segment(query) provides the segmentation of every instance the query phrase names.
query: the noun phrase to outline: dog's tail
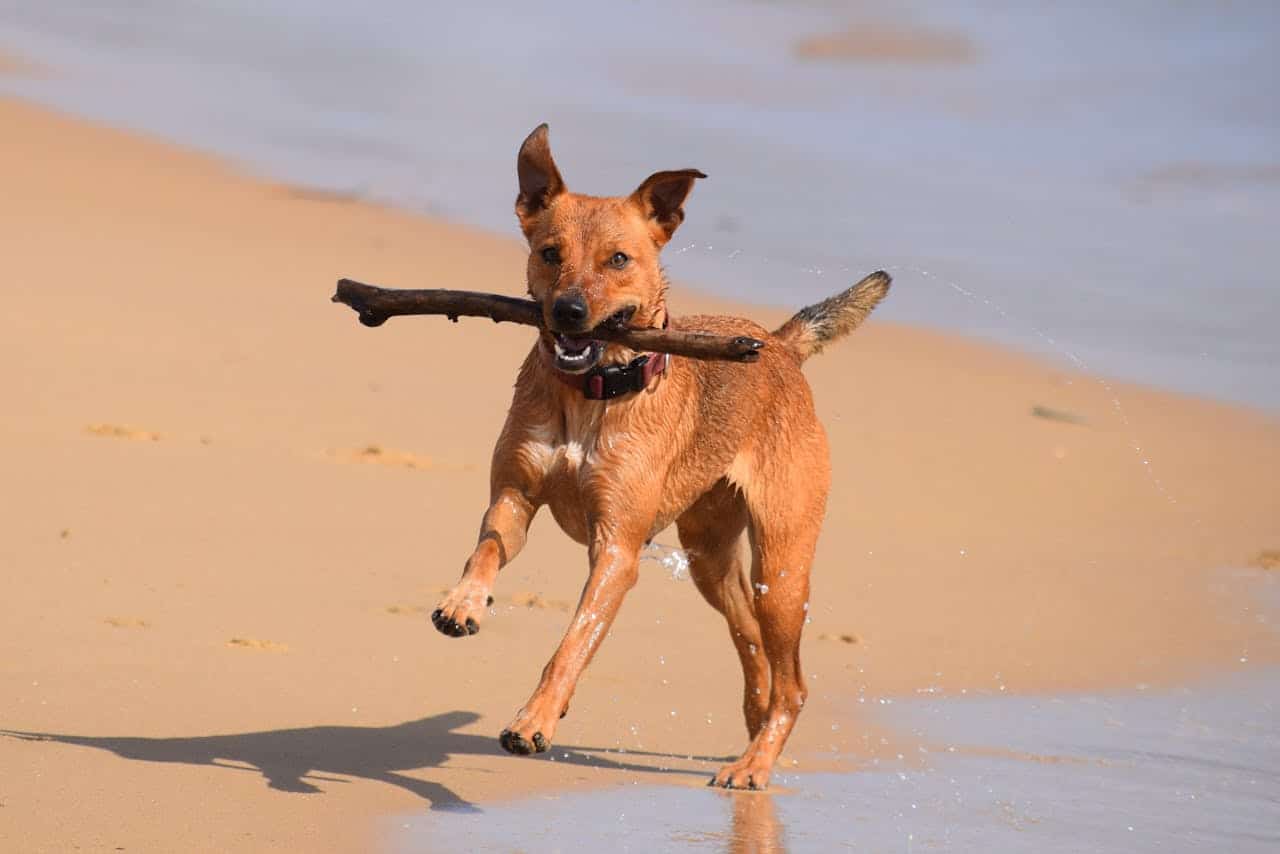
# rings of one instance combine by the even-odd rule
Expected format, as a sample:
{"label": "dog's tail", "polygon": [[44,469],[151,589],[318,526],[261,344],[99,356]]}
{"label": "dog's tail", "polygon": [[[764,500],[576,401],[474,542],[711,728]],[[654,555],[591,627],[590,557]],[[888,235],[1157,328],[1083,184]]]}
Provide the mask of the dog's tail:
{"label": "dog's tail", "polygon": [[780,339],[799,355],[802,361],[819,352],[829,343],[848,334],[858,327],[889,291],[892,278],[883,271],[876,271],[846,290],[821,302],[804,308],[774,332],[774,336]]}

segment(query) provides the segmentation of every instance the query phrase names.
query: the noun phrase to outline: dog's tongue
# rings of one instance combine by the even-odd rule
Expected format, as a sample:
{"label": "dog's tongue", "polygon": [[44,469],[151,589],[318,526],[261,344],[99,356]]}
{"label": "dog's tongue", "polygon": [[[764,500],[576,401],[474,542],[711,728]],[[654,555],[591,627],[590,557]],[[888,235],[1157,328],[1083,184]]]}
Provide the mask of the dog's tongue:
{"label": "dog's tongue", "polygon": [[591,343],[591,339],[586,339],[563,337],[561,339],[563,349],[573,351],[580,351],[586,349]]}

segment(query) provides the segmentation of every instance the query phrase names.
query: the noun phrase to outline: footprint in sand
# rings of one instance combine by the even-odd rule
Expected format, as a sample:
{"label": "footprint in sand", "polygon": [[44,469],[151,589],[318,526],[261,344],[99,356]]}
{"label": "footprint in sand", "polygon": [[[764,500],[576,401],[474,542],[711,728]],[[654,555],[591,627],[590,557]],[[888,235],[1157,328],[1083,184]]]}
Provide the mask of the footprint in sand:
{"label": "footprint in sand", "polygon": [[566,611],[570,610],[570,603],[559,600],[549,600],[534,592],[518,592],[509,598],[512,605],[543,609],[552,609]]}
{"label": "footprint in sand", "polygon": [[415,616],[427,613],[427,607],[418,605],[392,605],[385,608],[387,613],[402,616]]}
{"label": "footprint in sand", "polygon": [[128,628],[145,629],[150,627],[150,623],[145,620],[137,618],[113,617],[108,617],[103,620],[103,622],[115,628]]}
{"label": "footprint in sand", "polygon": [[1258,553],[1253,562],[1256,567],[1265,570],[1273,570],[1280,569],[1280,549],[1266,549]]}
{"label": "footprint in sand", "polygon": [[89,434],[102,437],[125,439],[135,441],[159,441],[162,437],[160,433],[135,429],[127,426],[104,423],[89,424],[85,429]]}
{"label": "footprint in sand", "polygon": [[825,632],[818,635],[818,640],[829,641],[837,641],[849,644],[856,644],[860,641],[857,635],[850,633],[827,633]]}
{"label": "footprint in sand", "polygon": [[228,646],[248,649],[253,649],[271,652],[283,653],[288,651],[288,645],[272,641],[252,638],[246,638],[236,637],[231,639],[227,643]]}
{"label": "footprint in sand", "polygon": [[444,463],[427,456],[388,448],[375,444],[371,444],[357,450],[332,450],[328,452],[330,456],[345,462],[383,465],[395,468],[405,468],[419,470],[471,471],[475,468],[470,464]]}

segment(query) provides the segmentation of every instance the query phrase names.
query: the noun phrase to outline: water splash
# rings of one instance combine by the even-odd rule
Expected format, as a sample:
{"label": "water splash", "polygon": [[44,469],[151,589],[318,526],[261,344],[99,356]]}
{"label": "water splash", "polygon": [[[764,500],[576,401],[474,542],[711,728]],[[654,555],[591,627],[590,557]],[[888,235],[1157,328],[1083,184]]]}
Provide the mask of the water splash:
{"label": "water splash", "polygon": [[651,541],[642,550],[640,554],[641,561],[649,560],[658,563],[667,569],[671,579],[675,581],[682,581],[690,579],[689,570],[690,561],[688,552],[676,547],[666,545]]}

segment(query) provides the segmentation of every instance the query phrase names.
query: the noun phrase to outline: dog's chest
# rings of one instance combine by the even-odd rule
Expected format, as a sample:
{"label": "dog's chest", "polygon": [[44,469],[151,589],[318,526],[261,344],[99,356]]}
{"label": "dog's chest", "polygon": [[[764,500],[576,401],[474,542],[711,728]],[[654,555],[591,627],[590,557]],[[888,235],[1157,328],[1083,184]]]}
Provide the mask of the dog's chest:
{"label": "dog's chest", "polygon": [[565,532],[575,540],[585,543],[588,536],[587,521],[591,504],[591,481],[600,466],[607,463],[602,452],[610,443],[608,435],[602,435],[596,425],[584,425],[574,430],[575,424],[559,429],[543,428],[530,431],[522,447],[524,458],[534,471],[535,478],[540,484],[539,495]]}

